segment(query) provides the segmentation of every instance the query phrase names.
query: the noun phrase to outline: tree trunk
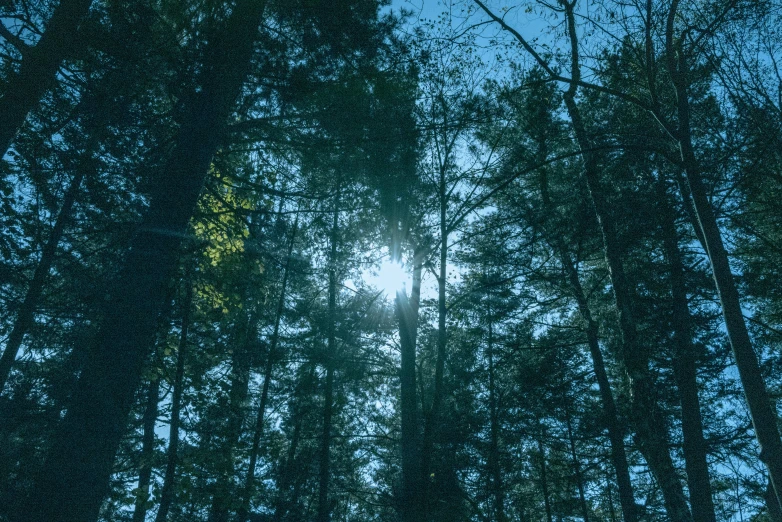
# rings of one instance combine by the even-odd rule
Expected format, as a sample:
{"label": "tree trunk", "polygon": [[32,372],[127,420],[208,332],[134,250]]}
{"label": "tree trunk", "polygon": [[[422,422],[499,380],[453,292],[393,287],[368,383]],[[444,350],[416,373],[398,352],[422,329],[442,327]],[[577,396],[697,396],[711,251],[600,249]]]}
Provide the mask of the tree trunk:
{"label": "tree trunk", "polygon": [[[300,438],[302,424],[305,416],[305,412],[303,408],[294,408],[291,414],[294,420],[294,429],[287,455],[281,466],[280,476],[278,480],[277,497],[275,503],[275,510],[273,520],[276,522],[280,522],[286,515],[290,505],[297,501],[297,497],[298,493],[294,493],[294,499],[287,499],[288,490],[290,486],[292,471],[294,467],[298,445]],[[308,377],[308,383],[313,382],[315,366],[312,364]],[[295,401],[301,401],[300,395],[293,400]]]}
{"label": "tree trunk", "polygon": [[6,346],[0,359],[0,393],[4,390],[14,362],[25,335],[33,325],[35,311],[45,283],[55,256],[56,250],[62,236],[84,176],[84,169],[79,167],[66,192],[60,210],[48,240],[41,252],[41,257],[33,275],[24,300],[21,305],[17,314],[16,320],[7,340]]}
{"label": "tree trunk", "polygon": [[677,382],[682,413],[683,448],[693,518],[694,522],[716,522],[716,516],[712,496],[707,459],[706,442],[704,438],[697,381],[696,352],[692,340],[691,318],[688,301],[683,260],[679,248],[679,239],[676,229],[674,213],[669,200],[663,177],[657,182],[660,218],[663,237],[663,245],[669,266],[672,297],[672,317],[674,346],[676,351],[674,363],[674,375]]}
{"label": "tree trunk", "polygon": [[285,301],[291,258],[298,226],[298,215],[288,245],[279,298],[277,305],[273,330],[264,370],[264,374],[261,395],[257,412],[249,463],[242,496],[242,502],[237,517],[237,522],[246,522],[249,512],[250,500],[255,479],[255,473],[262,435],[264,428],[264,419],[273,369],[277,356],[277,349],[279,338],[279,331],[282,315],[284,311]]}
{"label": "tree trunk", "polygon": [[[640,449],[657,481],[663,493],[667,513],[672,520],[687,521],[691,519],[686,499],[671,458],[665,420],[656,400],[656,389],[648,369],[648,354],[637,338],[636,324],[631,309],[632,304],[614,224],[597,175],[597,165],[591,157],[591,153],[585,152],[586,175],[589,191],[602,232],[606,261],[608,265],[619,318],[622,343],[620,358],[631,387],[631,406],[634,425]],[[572,98],[567,98],[568,111],[579,136],[579,146],[583,152],[589,149],[576,104]]]}
{"label": "tree trunk", "polygon": [[91,0],[61,0],[48,23],[43,34],[36,45],[23,51],[20,71],[10,77],[0,101],[0,157],[4,156],[17,133],[23,124],[28,114],[37,104],[46,91],[53,85],[61,63],[73,49],[77,41],[79,24],[89,11]]}
{"label": "tree trunk", "polygon": [[648,353],[637,337],[637,328],[633,314],[631,292],[624,269],[619,242],[609,203],[599,178],[599,169],[596,157],[590,151],[592,147],[575,98],[580,72],[574,10],[573,4],[564,2],[571,47],[571,75],[573,80],[564,96],[566,106],[584,162],[585,179],[602,235],[606,261],[608,266],[618,313],[622,344],[620,358],[631,387],[631,409],[639,447],[662,491],[666,512],[673,521],[691,521],[692,517],[670,453],[665,418],[656,400],[656,388],[648,368]]}
{"label": "tree trunk", "polygon": [[422,522],[420,478],[418,410],[416,386],[416,348],[418,313],[422,272],[422,259],[418,252],[414,252],[413,269],[413,279],[410,300],[403,290],[396,293],[396,311],[399,324],[401,352],[400,385],[402,483],[402,492],[400,507],[403,522]]}
{"label": "tree trunk", "polygon": [[726,328],[744,392],[753,426],[760,449],[760,459],[767,467],[771,483],[779,501],[782,501],[782,441],[777,425],[777,415],[768,395],[757,355],[754,351],[741,308],[739,297],[718,223],[701,176],[700,166],[694,151],[691,132],[688,75],[688,66],[683,48],[675,49],[673,39],[673,21],[678,4],[676,0],[670,9],[666,37],[668,60],[668,68],[677,94],[678,139],[682,160],[698,223],[705,245],[722,310]]}
{"label": "tree trunk", "polygon": [[149,489],[152,474],[154,453],[155,423],[157,419],[160,382],[157,372],[150,381],[147,402],[143,420],[143,431],[141,459],[135,506],[133,514],[133,522],[144,522],[146,518],[147,508],[149,501]]}
{"label": "tree trunk", "polygon": [[507,520],[504,508],[504,493],[500,460],[499,435],[500,430],[495,381],[494,350],[493,321],[491,308],[489,306],[487,322],[488,329],[487,350],[489,386],[490,439],[490,446],[488,463],[491,479],[491,485],[490,489],[494,498],[494,521],[503,522]]}
{"label": "tree trunk", "polygon": [[324,390],[323,425],[322,429],[319,474],[319,492],[317,522],[329,522],[331,514],[331,508],[329,496],[330,469],[330,450],[333,406],[334,371],[336,344],[336,303],[337,281],[337,237],[338,233],[340,196],[338,186],[333,212],[330,242],[328,302],[328,318],[327,351],[325,359],[326,376]]}
{"label": "tree trunk", "polygon": [[547,476],[547,472],[545,448],[542,441],[542,433],[537,441],[541,462],[540,476],[542,495],[543,493],[544,504],[547,522],[553,522],[552,510]]}
{"label": "tree trunk", "polygon": [[782,522],[782,508],[777,498],[772,485],[770,480],[764,493],[764,499],[769,519],[773,522]]}
{"label": "tree trunk", "polygon": [[[587,298],[582,286],[577,268],[561,238],[555,235],[553,242],[561,263],[566,273],[571,292],[576,301],[580,315],[586,326],[585,331],[603,409],[604,422],[608,431],[612,461],[615,471],[624,522],[633,522],[637,521],[637,511],[624,442],[624,430],[619,420],[616,405],[599,343],[598,326],[592,315]],[[551,201],[546,174],[541,171],[540,180],[541,196],[545,213],[550,216],[554,213],[554,206]],[[540,159],[541,164],[546,156],[545,152]]]}
{"label": "tree trunk", "polygon": [[163,485],[162,485],[158,510],[154,522],[165,522],[173,500],[179,439],[179,433],[180,415],[182,403],[182,394],[184,386],[184,371],[187,352],[187,342],[190,320],[190,314],[192,303],[193,283],[186,278],[186,293],[183,305],[182,320],[173,387],[170,422],[169,427],[169,442],[167,452],[167,459]]}
{"label": "tree trunk", "polygon": [[565,410],[566,425],[568,434],[569,446],[573,468],[578,490],[581,509],[584,522],[589,522],[589,511],[585,496],[585,492],[582,473],[580,463],[578,459],[572,427],[572,422],[568,402],[568,398],[566,395],[563,399]]}
{"label": "tree trunk", "polygon": [[446,317],[447,311],[446,302],[447,264],[448,242],[447,211],[447,191],[445,173],[445,168],[441,166],[439,177],[439,198],[440,210],[439,223],[440,227],[439,272],[437,279],[438,285],[438,320],[437,353],[435,368],[434,388],[432,398],[432,402],[425,419],[421,457],[422,482],[424,486],[423,501],[424,516],[427,517],[430,503],[431,466],[434,450],[434,443],[438,426],[439,416],[443,395],[444,368],[446,355],[447,338],[446,325]]}
{"label": "tree trunk", "polygon": [[599,342],[597,323],[593,318],[575,266],[570,259],[566,257],[565,264],[571,284],[571,288],[575,295],[581,316],[586,324],[586,330],[587,342],[591,357],[603,408],[604,421],[608,431],[612,461],[615,471],[623,520],[627,522],[635,522],[637,518],[637,511],[624,441],[624,430],[618,416],[617,408],[611,388]]}
{"label": "tree trunk", "polygon": [[228,415],[224,440],[220,442],[220,447],[217,452],[216,479],[213,489],[212,504],[208,520],[212,522],[228,522],[230,512],[234,497],[234,477],[235,473],[234,454],[241,436],[249,392],[249,384],[252,349],[256,346],[257,334],[254,318],[249,314],[245,314],[238,327],[238,342],[233,350],[231,372],[231,381],[227,407]]}
{"label": "tree trunk", "polygon": [[250,65],[254,43],[263,12],[264,1],[240,0],[233,9],[222,32],[206,46],[199,91],[187,100],[182,124],[149,198],[150,207],[129,251],[115,284],[100,327],[78,382],[69,408],[54,436],[53,443],[27,500],[26,520],[76,520],[88,522],[96,519],[109,482],[115,454],[126,428],[127,419],[142,372],[143,362],[153,339],[158,316],[164,300],[166,284],[176,265],[178,248],[201,191],[211,159],[219,144],[228,118]]}

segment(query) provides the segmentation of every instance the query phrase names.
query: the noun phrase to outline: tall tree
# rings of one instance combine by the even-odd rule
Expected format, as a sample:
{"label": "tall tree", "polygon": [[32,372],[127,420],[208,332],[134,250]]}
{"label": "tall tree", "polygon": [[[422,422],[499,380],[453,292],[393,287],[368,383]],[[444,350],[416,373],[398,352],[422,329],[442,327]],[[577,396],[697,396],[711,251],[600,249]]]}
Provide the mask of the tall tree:
{"label": "tall tree", "polygon": [[150,196],[150,205],[144,223],[133,241],[122,271],[112,292],[112,302],[79,380],[70,405],[28,502],[30,518],[57,520],[71,519],[95,520],[106,489],[114,455],[121,438],[158,313],[162,305],[164,286],[175,264],[180,237],[192,212],[204,181],[209,163],[220,142],[222,130],[243,82],[252,56],[253,45],[265,3],[242,1],[237,4],[220,32],[214,35],[206,48],[199,90],[189,102],[173,148]]}

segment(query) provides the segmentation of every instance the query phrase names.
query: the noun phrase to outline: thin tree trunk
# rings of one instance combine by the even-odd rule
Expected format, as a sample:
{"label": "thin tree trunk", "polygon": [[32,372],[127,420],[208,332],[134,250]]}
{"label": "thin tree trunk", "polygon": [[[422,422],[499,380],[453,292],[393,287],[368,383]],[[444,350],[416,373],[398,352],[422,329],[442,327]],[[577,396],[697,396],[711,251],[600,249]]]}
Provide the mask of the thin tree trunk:
{"label": "thin tree trunk", "polygon": [[182,404],[182,396],[184,385],[184,373],[187,350],[191,308],[192,306],[193,285],[189,278],[185,280],[186,291],[182,314],[182,323],[180,333],[180,339],[177,352],[176,368],[173,385],[170,422],[169,427],[169,442],[167,450],[167,458],[163,484],[161,490],[159,506],[154,522],[165,522],[173,500],[178,454],[180,415]]}
{"label": "thin tree trunk", "polygon": [[237,516],[237,522],[245,522],[249,513],[249,505],[255,478],[255,473],[260,446],[260,442],[263,435],[265,413],[274,364],[277,357],[277,349],[279,338],[279,329],[284,308],[291,258],[298,226],[298,214],[289,241],[281,286],[279,299],[277,305],[273,330],[264,370],[262,390],[257,412],[249,463],[242,496],[242,503]]}
{"label": "thin tree trunk", "polygon": [[[294,498],[287,500],[287,495],[291,480],[292,471],[294,467],[297,450],[300,438],[302,424],[305,416],[305,412],[303,408],[295,407],[292,413],[294,421],[294,429],[287,455],[281,466],[280,479],[279,477],[277,496],[275,504],[274,521],[280,522],[287,513],[290,505],[297,501],[297,492],[294,493]],[[314,377],[315,365],[313,364],[310,369],[307,382],[308,384],[314,382]],[[301,401],[300,395],[294,398],[294,401]]]}
{"label": "thin tree trunk", "polygon": [[127,420],[142,373],[145,356],[149,350],[165,295],[165,286],[176,265],[177,251],[205,180],[211,159],[221,140],[229,114],[239,93],[252,58],[254,44],[265,5],[263,1],[239,0],[222,30],[206,46],[200,79],[201,89],[186,103],[183,119],[170,153],[157,177],[149,198],[150,207],[129,251],[115,284],[100,327],[78,382],[68,411],[57,429],[41,470],[26,501],[26,520],[78,520],[84,522],[95,520],[108,487],[115,454],[125,431]]}
{"label": "thin tree trunk", "polygon": [[326,376],[324,390],[323,429],[321,439],[321,445],[319,475],[319,489],[317,522],[329,522],[331,515],[331,508],[329,496],[330,469],[330,452],[333,406],[334,372],[336,341],[336,303],[337,281],[337,237],[338,233],[340,196],[338,187],[333,211],[329,265],[327,353],[325,359]]}
{"label": "thin tree trunk", "polygon": [[566,424],[568,436],[570,453],[578,490],[581,509],[584,522],[589,522],[589,511],[585,496],[585,492],[581,467],[580,463],[578,459],[572,427],[572,422],[568,402],[568,398],[566,395],[563,399],[565,406],[565,412]]}
{"label": "thin tree trunk", "polygon": [[278,495],[275,508],[274,521],[280,521],[287,514],[287,507],[292,502],[287,499],[287,491],[290,485],[291,472],[295,462],[298,445],[300,438],[301,428],[302,422],[300,417],[295,423],[291,441],[281,474]]}
{"label": "thin tree trunk", "polygon": [[228,417],[224,440],[220,442],[220,447],[217,452],[216,480],[213,487],[212,505],[210,511],[209,522],[228,522],[234,494],[234,453],[238,445],[242,432],[249,391],[249,384],[252,349],[256,345],[257,333],[255,326],[255,319],[250,314],[246,314],[237,329],[239,333],[238,342],[233,351],[232,357],[231,380],[228,402]]}
{"label": "thin tree trunk", "polygon": [[22,62],[18,73],[11,76],[0,100],[0,157],[4,156],[17,133],[23,124],[29,112],[36,106],[43,95],[54,83],[61,62],[72,52],[78,37],[78,26],[89,10],[91,0],[61,0],[46,26],[45,31],[35,46],[22,50]]}
{"label": "thin tree trunk", "polygon": [[[580,315],[586,326],[585,331],[603,408],[604,421],[608,431],[612,461],[615,471],[624,522],[635,522],[637,518],[636,506],[624,441],[624,430],[619,420],[616,405],[599,343],[598,326],[592,315],[587,298],[580,280],[577,268],[561,238],[556,236],[553,241],[562,265],[565,270],[571,291],[576,301]],[[541,196],[546,214],[552,215],[555,209],[551,201],[546,173],[542,171],[540,177]]]}
{"label": "thin tree trunk", "polygon": [[153,465],[155,428],[158,412],[160,381],[159,375],[155,374],[150,381],[147,402],[143,420],[143,430],[141,459],[135,506],[133,516],[133,522],[145,522],[149,500],[149,488],[151,480]]}
{"label": "thin tree trunk", "polygon": [[777,416],[770,400],[760,368],[758,357],[753,348],[741,308],[740,300],[716,217],[701,176],[700,166],[693,147],[690,121],[689,83],[688,76],[689,70],[683,47],[673,42],[673,28],[679,0],[674,0],[670,9],[666,31],[666,41],[668,57],[668,68],[677,94],[678,141],[687,181],[710,263],[725,322],[726,328],[743,388],[754,429],[760,448],[760,460],[767,466],[772,486],[782,505],[782,441],[777,425]]}
{"label": "thin tree trunk", "polygon": [[663,235],[663,245],[669,266],[672,297],[672,312],[673,338],[676,351],[674,363],[674,373],[677,383],[682,413],[683,448],[690,500],[694,522],[716,522],[716,516],[712,497],[707,458],[707,449],[704,437],[698,390],[695,346],[692,341],[692,330],[685,278],[684,265],[679,247],[679,239],[676,229],[674,213],[669,200],[663,177],[657,183],[660,211],[660,218]]}
{"label": "thin tree trunk", "polygon": [[447,195],[445,173],[445,168],[441,166],[439,175],[440,229],[440,246],[439,253],[440,260],[439,273],[437,278],[438,286],[438,320],[437,353],[435,368],[434,388],[432,398],[432,402],[426,416],[422,443],[421,462],[422,479],[424,486],[423,502],[424,516],[427,518],[430,504],[431,466],[434,450],[434,443],[439,421],[439,416],[443,395],[444,367],[445,363],[447,342],[446,321],[447,310],[446,305],[447,259],[448,246],[447,207]]}
{"label": "thin tree trunk", "polygon": [[[639,447],[662,491],[667,514],[672,520],[687,522],[692,520],[687,501],[669,452],[668,436],[664,417],[655,400],[655,387],[648,370],[648,355],[638,341],[636,327],[632,312],[631,294],[624,272],[618,240],[609,205],[600,183],[598,162],[591,150],[591,144],[575,98],[580,80],[580,70],[574,10],[575,2],[559,1],[565,13],[571,48],[571,76],[568,89],[563,96],[584,162],[586,182],[602,235],[606,260],[608,266],[618,312],[622,342],[620,354],[620,361],[630,384],[633,422],[638,439]],[[537,53],[521,35],[485,6],[481,0],[474,0],[491,18],[514,36],[525,49],[553,78],[560,79],[545,60]]]}
{"label": "thin tree trunk", "polygon": [[621,250],[610,206],[599,178],[599,167],[591,146],[579,108],[575,100],[580,72],[574,10],[574,4],[562,2],[565,9],[571,48],[571,75],[573,80],[564,96],[566,106],[584,162],[586,182],[603,238],[604,249],[619,317],[622,346],[620,356],[631,387],[631,406],[639,447],[662,491],[666,510],[671,519],[677,521],[692,521],[692,516],[669,451],[668,435],[664,416],[656,400],[656,389],[648,368],[648,354],[637,336],[637,329],[632,309],[632,299],[621,256]]}
{"label": "thin tree trunk", "polygon": [[504,493],[500,461],[499,438],[499,420],[495,381],[494,348],[493,320],[490,306],[487,319],[488,327],[487,351],[489,382],[490,437],[489,464],[491,480],[491,489],[494,499],[494,521],[499,522],[506,522],[506,517],[504,507]]}
{"label": "thin tree trunk", "polygon": [[547,522],[553,522],[552,510],[547,476],[547,472],[545,448],[542,441],[542,433],[537,441],[541,462],[540,476],[541,480],[541,488],[544,500],[544,504]]}
{"label": "thin tree trunk", "polygon": [[48,240],[41,252],[41,257],[33,275],[24,300],[20,307],[13,327],[0,360],[0,393],[4,390],[13,365],[25,335],[30,329],[33,324],[35,311],[53,262],[57,247],[62,237],[65,227],[69,218],[84,176],[84,169],[79,167],[66,192],[58,215]]}
{"label": "thin tree trunk", "polygon": [[412,286],[410,300],[402,290],[396,294],[396,308],[399,324],[401,351],[400,383],[402,482],[401,514],[403,522],[421,522],[423,518],[420,479],[418,409],[416,393],[416,349],[418,314],[422,273],[422,257],[419,249],[414,253]]}

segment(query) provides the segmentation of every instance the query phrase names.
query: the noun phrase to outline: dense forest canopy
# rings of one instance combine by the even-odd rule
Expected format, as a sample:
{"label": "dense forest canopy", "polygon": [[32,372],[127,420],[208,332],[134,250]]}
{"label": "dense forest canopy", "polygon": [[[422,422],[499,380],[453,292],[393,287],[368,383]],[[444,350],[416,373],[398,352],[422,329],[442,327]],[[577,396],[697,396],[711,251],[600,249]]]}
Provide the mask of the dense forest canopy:
{"label": "dense forest canopy", "polygon": [[590,522],[782,522],[782,443],[777,408],[782,385],[782,8],[780,0],[203,0],[4,0],[0,10],[0,522],[189,521],[230,522]]}

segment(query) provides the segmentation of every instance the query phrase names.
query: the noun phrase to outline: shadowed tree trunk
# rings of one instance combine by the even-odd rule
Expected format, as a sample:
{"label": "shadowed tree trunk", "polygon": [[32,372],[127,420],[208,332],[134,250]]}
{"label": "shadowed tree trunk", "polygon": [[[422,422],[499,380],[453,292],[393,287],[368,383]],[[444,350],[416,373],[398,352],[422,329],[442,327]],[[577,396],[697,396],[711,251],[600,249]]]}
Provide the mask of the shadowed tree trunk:
{"label": "shadowed tree trunk", "polygon": [[331,505],[329,497],[330,467],[330,453],[333,407],[334,371],[336,344],[336,310],[337,276],[337,249],[339,226],[340,189],[338,181],[337,193],[335,197],[330,238],[328,303],[327,350],[325,357],[325,372],[323,422],[321,440],[319,471],[319,489],[317,522],[329,522],[331,515]]}
{"label": "shadowed tree trunk", "polygon": [[565,415],[568,438],[570,454],[574,473],[579,494],[580,505],[584,522],[589,522],[589,514],[588,506],[586,501],[582,470],[577,454],[572,426],[572,422],[568,402],[569,398],[566,396],[562,398],[565,406]]}
{"label": "shadowed tree trunk", "polygon": [[623,516],[624,522],[633,522],[637,520],[636,507],[624,440],[624,430],[620,422],[617,409],[599,342],[597,322],[593,318],[575,266],[569,256],[565,255],[562,260],[570,282],[571,289],[577,302],[580,314],[586,326],[585,331],[589,350],[601,399],[605,424],[608,431],[612,459],[619,492],[619,498]]}
{"label": "shadowed tree trunk", "polygon": [[48,23],[42,36],[34,47],[22,47],[22,61],[18,72],[9,79],[0,101],[0,157],[4,156],[18,131],[23,124],[27,115],[37,104],[46,91],[54,84],[57,72],[62,61],[72,52],[78,37],[78,26],[89,10],[91,0],[61,0]]}
{"label": "shadowed tree trunk", "polygon": [[127,420],[142,373],[143,362],[152,342],[165,295],[165,285],[175,269],[179,245],[202,188],[211,159],[218,147],[229,115],[239,93],[251,60],[254,43],[265,3],[253,0],[239,0],[235,6],[223,28],[206,46],[204,63],[199,76],[200,90],[187,100],[181,126],[149,196],[150,205],[142,224],[133,240],[112,291],[99,330],[79,378],[68,410],[56,431],[41,470],[26,501],[26,520],[56,521],[73,520],[88,522],[95,520],[107,489],[115,454],[126,428]]}
{"label": "shadowed tree trunk", "polygon": [[772,485],[769,480],[764,495],[764,500],[766,505],[767,513],[771,522],[782,522],[782,508],[778,501]]}
{"label": "shadowed tree trunk", "polygon": [[277,494],[273,519],[276,522],[280,522],[286,515],[291,505],[297,502],[298,492],[294,491],[292,498],[288,498],[288,491],[290,487],[298,446],[300,440],[302,424],[307,412],[306,409],[298,405],[302,400],[301,396],[303,393],[302,388],[307,391],[310,390],[315,379],[315,365],[312,364],[306,378],[305,384],[298,389],[291,410],[291,416],[293,419],[294,428],[287,454],[281,465],[281,470],[278,481]]}
{"label": "shadowed tree trunk", "polygon": [[133,514],[133,522],[144,522],[149,501],[149,489],[152,474],[154,451],[155,425],[157,420],[160,382],[159,376],[156,372],[149,383],[148,397],[143,420],[143,428],[142,449],[140,457],[141,460],[135,506]]}
{"label": "shadowed tree trunk", "polygon": [[[572,295],[576,301],[580,315],[585,324],[585,332],[603,409],[604,422],[608,431],[612,461],[615,471],[624,521],[633,522],[637,520],[636,506],[624,442],[624,431],[618,417],[617,409],[599,342],[598,325],[592,315],[587,298],[582,285],[576,265],[562,240],[555,231],[552,241],[565,271]],[[554,206],[551,200],[545,169],[541,169],[539,180],[544,213],[551,217],[554,212]],[[543,163],[547,154],[543,146],[545,142],[541,139],[541,150],[539,162]]]}
{"label": "shadowed tree trunk", "polygon": [[235,472],[234,457],[242,432],[249,391],[249,382],[252,351],[257,345],[257,333],[254,317],[249,313],[245,315],[238,329],[238,342],[232,351],[231,380],[227,408],[228,415],[225,436],[216,452],[217,465],[215,470],[216,478],[213,488],[212,504],[208,521],[213,522],[228,522],[230,509],[234,501],[234,478]]}
{"label": "shadowed tree trunk", "polygon": [[446,319],[447,311],[446,300],[448,238],[448,229],[447,214],[448,196],[446,180],[446,165],[440,165],[438,191],[440,240],[439,251],[439,273],[437,277],[438,289],[438,319],[437,352],[435,367],[434,386],[431,404],[427,412],[424,426],[421,455],[421,467],[423,488],[423,508],[425,517],[429,515],[431,482],[431,463],[434,451],[434,444],[439,426],[439,416],[444,393],[443,386],[447,342]]}
{"label": "shadowed tree trunk", "polygon": [[695,154],[692,137],[689,92],[689,67],[682,39],[674,40],[674,21],[676,17],[679,1],[673,0],[668,15],[666,30],[666,47],[669,71],[676,93],[678,125],[676,132],[687,183],[697,218],[697,227],[701,231],[720,302],[727,332],[744,392],[753,426],[760,449],[760,458],[767,467],[771,484],[777,496],[778,501],[782,501],[782,441],[777,425],[777,416],[770,400],[760,368],[758,357],[753,348],[743,315],[739,297],[718,223],[701,176],[700,164]]}
{"label": "shadowed tree trunk", "polygon": [[400,506],[403,522],[423,522],[423,515],[420,482],[421,474],[419,456],[419,438],[418,411],[416,387],[416,347],[422,271],[422,257],[418,248],[414,254],[412,287],[409,301],[403,289],[396,294],[396,311],[399,323],[401,354],[400,383],[402,486],[402,495]]}
{"label": "shadowed tree trunk", "polygon": [[547,473],[547,469],[545,448],[542,441],[543,435],[541,432],[538,439],[538,449],[541,461],[540,468],[540,482],[542,494],[543,495],[546,518],[547,522],[553,522],[553,517],[549,489]]}
{"label": "shadowed tree trunk", "polygon": [[183,305],[182,320],[173,387],[169,431],[169,440],[164,480],[161,491],[158,510],[154,522],[165,522],[173,500],[176,476],[175,475],[178,455],[180,414],[182,405],[182,395],[184,384],[184,371],[186,359],[192,300],[193,285],[189,278],[185,280],[186,288],[186,293]]}
{"label": "shadowed tree trunk", "polygon": [[491,479],[491,489],[494,500],[494,521],[499,522],[506,522],[504,493],[500,460],[499,437],[500,428],[495,379],[493,318],[490,306],[487,315],[488,330],[487,351],[489,386],[490,439],[490,449],[488,461]]}
{"label": "shadowed tree trunk", "polygon": [[672,312],[673,336],[675,348],[674,373],[679,393],[682,415],[683,449],[693,518],[695,522],[716,522],[716,516],[712,497],[707,458],[707,449],[703,434],[702,418],[698,393],[696,357],[695,347],[692,341],[692,327],[685,278],[684,265],[679,247],[679,239],[676,229],[674,212],[666,190],[664,178],[657,182],[661,226],[663,234],[663,246],[669,267],[672,296]]}
{"label": "shadowed tree trunk", "polygon": [[14,362],[25,335],[33,324],[35,311],[45,283],[50,271],[58,245],[61,239],[84,177],[84,169],[79,167],[66,192],[58,215],[47,242],[42,250],[40,259],[34,273],[23,302],[20,307],[13,327],[0,360],[0,393],[4,390]]}
{"label": "shadowed tree trunk", "polygon": [[279,338],[279,331],[281,319],[284,309],[291,258],[298,226],[298,214],[289,242],[281,286],[279,299],[277,305],[273,330],[264,370],[264,374],[261,395],[257,412],[249,463],[242,496],[242,503],[237,516],[237,522],[245,522],[249,513],[250,500],[255,479],[255,474],[261,439],[263,435],[265,413],[274,364],[277,357],[277,349]]}

